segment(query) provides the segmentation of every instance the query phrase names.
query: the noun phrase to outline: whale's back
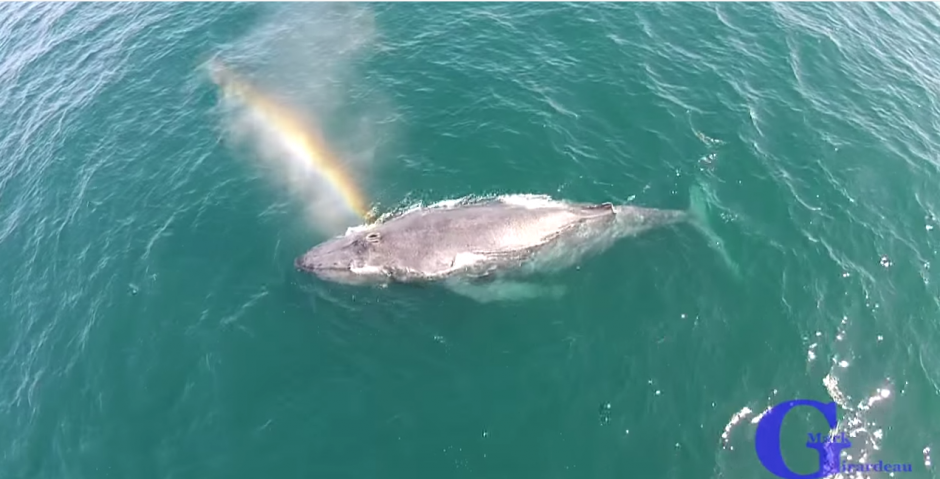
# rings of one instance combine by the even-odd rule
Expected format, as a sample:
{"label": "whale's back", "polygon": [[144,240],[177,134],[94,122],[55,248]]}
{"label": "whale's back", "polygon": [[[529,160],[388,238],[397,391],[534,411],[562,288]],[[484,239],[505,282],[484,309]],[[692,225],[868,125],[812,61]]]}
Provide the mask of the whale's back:
{"label": "whale's back", "polygon": [[376,246],[373,261],[405,274],[428,277],[441,277],[458,270],[480,268],[484,270],[498,265],[502,262],[511,262],[550,242],[560,234],[584,222],[613,216],[613,209],[608,207],[579,207],[560,202],[533,207],[498,201],[448,208],[431,208],[409,212],[375,227],[381,238]]}

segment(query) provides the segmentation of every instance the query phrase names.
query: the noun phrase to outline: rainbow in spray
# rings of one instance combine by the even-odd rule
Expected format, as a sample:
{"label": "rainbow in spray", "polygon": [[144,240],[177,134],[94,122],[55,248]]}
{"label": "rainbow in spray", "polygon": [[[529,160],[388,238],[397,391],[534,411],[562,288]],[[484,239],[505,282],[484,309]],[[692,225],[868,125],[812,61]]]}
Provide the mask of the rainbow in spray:
{"label": "rainbow in spray", "polygon": [[211,78],[222,90],[225,95],[238,98],[272,130],[276,133],[281,143],[294,155],[322,176],[342,199],[346,206],[361,218],[369,221],[372,216],[368,206],[368,200],[351,177],[331,152],[315,129],[310,126],[309,121],[302,120],[299,116],[240,78],[228,68],[214,59],[209,65]]}

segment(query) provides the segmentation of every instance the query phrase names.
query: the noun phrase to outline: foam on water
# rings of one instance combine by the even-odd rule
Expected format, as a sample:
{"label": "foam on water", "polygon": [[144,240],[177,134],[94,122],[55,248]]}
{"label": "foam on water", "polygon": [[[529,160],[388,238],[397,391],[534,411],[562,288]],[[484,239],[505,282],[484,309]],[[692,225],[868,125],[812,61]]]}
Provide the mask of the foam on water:
{"label": "foam on water", "polygon": [[531,209],[551,208],[565,206],[566,202],[554,199],[547,195],[523,194],[512,194],[495,197],[495,199],[500,202],[515,206],[519,206]]}

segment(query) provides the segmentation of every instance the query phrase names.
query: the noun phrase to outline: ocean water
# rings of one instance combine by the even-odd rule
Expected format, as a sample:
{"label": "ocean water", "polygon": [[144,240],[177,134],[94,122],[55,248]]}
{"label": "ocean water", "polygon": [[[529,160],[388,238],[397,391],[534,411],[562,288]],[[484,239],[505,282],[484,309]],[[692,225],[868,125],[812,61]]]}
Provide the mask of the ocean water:
{"label": "ocean water", "polygon": [[[938,477],[930,456],[940,440],[940,100],[940,10],[928,4],[484,4],[20,3],[0,8],[0,478],[773,478],[754,453],[755,419],[775,403],[800,398],[839,403],[839,426],[854,443],[844,460],[911,464],[913,470],[893,477]],[[342,212],[355,196],[336,194],[338,183],[378,213],[470,195],[529,193],[579,201],[609,201],[664,208],[686,209],[693,184],[708,192],[712,227],[741,271],[735,276],[699,231],[680,224],[631,239],[551,279],[566,288],[564,297],[482,303],[439,288],[354,288],[324,283],[293,270],[294,257],[359,220]],[[799,473],[815,471],[816,453],[805,446],[806,433],[829,431],[820,413],[801,409],[787,417],[782,439],[786,462]],[[261,96],[306,119],[300,132],[321,138],[292,153],[284,149],[288,126],[259,118]],[[206,66],[219,61],[260,93],[233,102]],[[325,158],[346,176],[325,183],[308,164]]]}

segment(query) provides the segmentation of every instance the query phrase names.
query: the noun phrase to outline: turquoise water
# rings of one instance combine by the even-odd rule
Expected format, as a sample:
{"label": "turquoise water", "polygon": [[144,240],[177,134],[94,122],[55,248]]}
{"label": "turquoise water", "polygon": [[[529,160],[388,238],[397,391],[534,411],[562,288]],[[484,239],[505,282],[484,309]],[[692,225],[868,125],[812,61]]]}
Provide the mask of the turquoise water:
{"label": "turquoise water", "polygon": [[[938,477],[929,457],[940,439],[940,278],[936,275],[940,227],[939,11],[931,4],[825,4],[39,4],[0,6],[0,451],[0,477],[7,478],[464,478],[772,478],[754,454],[754,419],[776,402],[802,397],[840,403],[840,430],[852,437],[851,461],[911,463],[914,471],[897,477]],[[554,279],[568,290],[561,299],[479,303],[442,289],[352,288],[322,283],[293,270],[293,258],[332,234],[280,158],[242,141],[237,122],[204,65],[216,57],[295,110],[318,118],[327,141],[379,212],[469,195],[533,193],[580,201],[615,201],[664,208],[686,208],[691,185],[700,183],[712,200],[711,223],[741,271],[736,278],[697,230],[679,225],[626,241]],[[804,411],[787,416],[784,457],[797,473],[814,471],[816,453],[805,447],[806,433],[827,431],[821,414]]]}

